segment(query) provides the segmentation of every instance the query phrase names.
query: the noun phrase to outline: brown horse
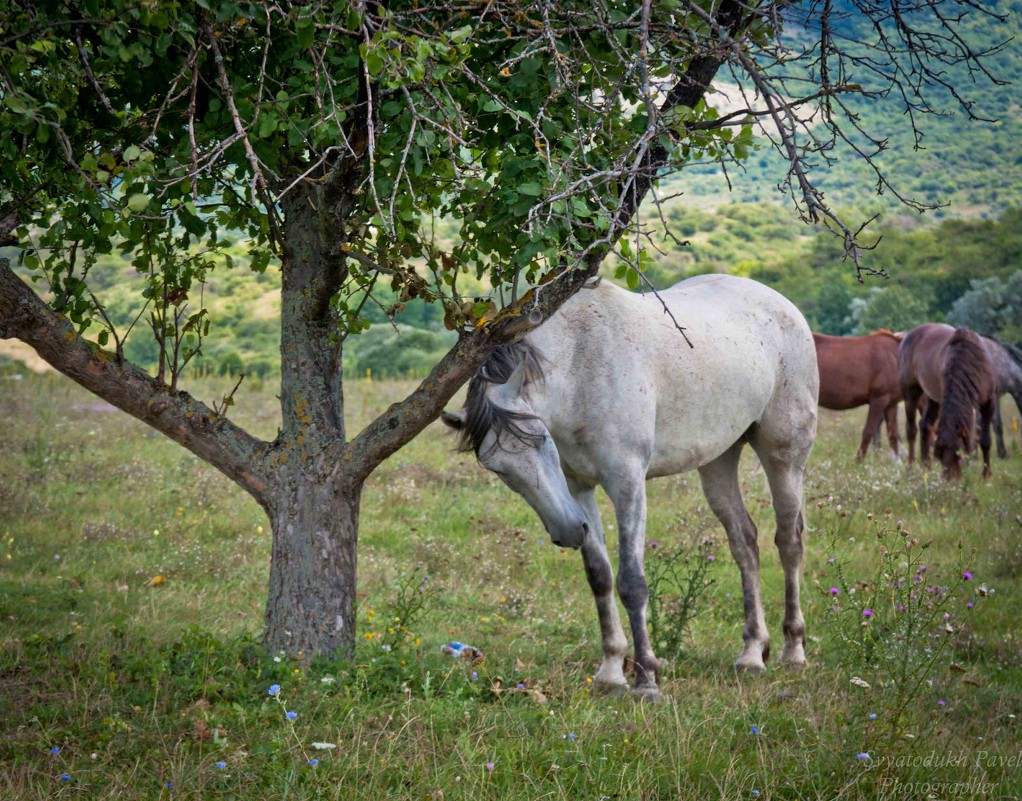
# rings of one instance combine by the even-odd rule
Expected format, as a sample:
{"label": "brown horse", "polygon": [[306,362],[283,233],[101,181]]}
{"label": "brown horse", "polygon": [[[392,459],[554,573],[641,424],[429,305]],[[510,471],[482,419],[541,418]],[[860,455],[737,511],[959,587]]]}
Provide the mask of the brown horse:
{"label": "brown horse", "polygon": [[868,403],[869,408],[857,457],[860,461],[879,430],[882,420],[886,419],[890,446],[896,457],[898,453],[897,418],[897,404],[903,399],[898,374],[898,352],[900,336],[883,329],[866,336],[842,337],[814,333],[820,380],[819,406],[833,410],[848,410]]}
{"label": "brown horse", "polygon": [[923,464],[928,464],[932,421],[937,421],[934,454],[943,465],[945,477],[956,480],[962,474],[958,450],[969,452],[974,449],[976,423],[975,410],[980,411],[979,442],[984,462],[983,477],[990,477],[990,428],[996,400],[997,379],[980,336],[966,328],[955,328],[947,324],[927,323],[916,327],[905,335],[899,350],[899,375],[906,408],[906,433],[910,464],[913,460],[916,431],[915,415],[920,397],[924,394],[928,401],[921,421],[920,458]]}

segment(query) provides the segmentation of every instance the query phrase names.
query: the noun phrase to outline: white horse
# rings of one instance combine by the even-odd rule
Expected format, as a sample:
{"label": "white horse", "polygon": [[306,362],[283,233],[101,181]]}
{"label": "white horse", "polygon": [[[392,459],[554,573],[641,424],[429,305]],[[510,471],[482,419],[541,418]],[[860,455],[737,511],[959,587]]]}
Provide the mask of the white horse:
{"label": "white horse", "polygon": [[657,662],[648,637],[646,619],[648,593],[644,570],[646,479],[699,469],[704,495],[723,526],[741,575],[745,608],[744,649],[735,666],[741,669],[762,670],[770,650],[761,598],[757,531],[741,498],[737,467],[746,442],[758,455],[769,483],[777,524],[775,540],[784,570],[786,594],[782,661],[795,667],[804,664],[804,622],[799,599],[803,531],[802,500],[804,473],[815,435],[819,381],[814,341],[803,315],[783,296],[751,280],[724,275],[706,275],[687,280],[655,296],[632,293],[602,281],[579,292],[520,344],[498,348],[470,381],[465,408],[443,415],[444,422],[462,433],[462,445],[534,508],[555,544],[582,550],[586,575],[594,594],[601,627],[603,659],[594,681],[602,690],[628,688],[624,672],[627,642],[613,595],[613,575],[594,492],[600,484],[614,505],[619,529],[618,592],[629,618],[634,644],[635,693],[657,697]]}

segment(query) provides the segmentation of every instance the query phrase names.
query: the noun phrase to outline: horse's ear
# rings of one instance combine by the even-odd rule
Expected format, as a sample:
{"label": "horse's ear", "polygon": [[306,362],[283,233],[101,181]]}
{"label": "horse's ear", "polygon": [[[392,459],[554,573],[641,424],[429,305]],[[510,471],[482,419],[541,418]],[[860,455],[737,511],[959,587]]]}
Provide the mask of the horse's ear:
{"label": "horse's ear", "polygon": [[[509,402],[520,397],[525,378],[525,360],[523,360],[515,369],[504,384],[498,386],[496,390],[504,401]],[[497,404],[503,407],[506,403]]]}
{"label": "horse's ear", "polygon": [[441,420],[449,427],[455,430],[459,431],[463,429],[466,423],[466,413],[463,408],[453,412],[447,412],[445,411],[441,413]]}

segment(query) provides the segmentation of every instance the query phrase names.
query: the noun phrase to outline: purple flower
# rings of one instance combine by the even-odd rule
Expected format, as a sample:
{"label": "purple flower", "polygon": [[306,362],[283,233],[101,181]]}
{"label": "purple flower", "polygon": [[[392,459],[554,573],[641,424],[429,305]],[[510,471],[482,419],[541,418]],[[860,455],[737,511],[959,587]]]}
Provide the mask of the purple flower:
{"label": "purple flower", "polygon": [[659,542],[654,540],[649,543],[649,547],[652,549],[657,549],[659,546]]}
{"label": "purple flower", "polygon": [[708,554],[706,558],[708,562],[714,562],[716,557],[712,554]]}
{"label": "purple flower", "polygon": [[837,587],[831,587],[829,591],[832,595],[836,596],[840,594],[840,589]]}
{"label": "purple flower", "polygon": [[963,571],[962,574],[962,578],[967,581],[972,579],[973,575],[968,571]]}
{"label": "purple flower", "polygon": [[920,565],[917,569],[917,573],[922,573],[926,571],[928,566],[924,565]]}
{"label": "purple flower", "polygon": [[968,601],[966,604],[967,608],[971,608],[970,609],[974,607],[974,603],[972,601]]}
{"label": "purple flower", "polygon": [[946,701],[943,699],[941,699],[937,701],[939,707],[940,706],[944,706],[946,705]]}
{"label": "purple flower", "polygon": [[277,696],[280,692],[281,688],[279,684],[274,684],[269,687],[268,692],[268,696]]}
{"label": "purple flower", "polygon": [[863,617],[868,618],[872,617],[874,614],[873,610],[869,609],[865,609],[862,613]]}
{"label": "purple flower", "polygon": [[495,763],[493,762],[490,762],[486,763],[486,769],[489,771],[493,771],[495,767]]}
{"label": "purple flower", "polygon": [[834,556],[832,556],[827,559],[828,563],[832,564],[836,562],[836,557]]}

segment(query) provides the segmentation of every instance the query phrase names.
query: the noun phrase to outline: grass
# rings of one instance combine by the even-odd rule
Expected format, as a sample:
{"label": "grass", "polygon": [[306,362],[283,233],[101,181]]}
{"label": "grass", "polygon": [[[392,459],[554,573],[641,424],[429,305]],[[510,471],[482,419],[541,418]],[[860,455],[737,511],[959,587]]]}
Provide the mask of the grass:
{"label": "grass", "polygon": [[[1019,798],[1019,717],[1022,713],[1022,458],[1017,435],[989,483],[972,464],[958,487],[875,454],[859,466],[853,459],[862,413],[824,414],[807,486],[808,538],[803,601],[810,632],[807,671],[793,675],[772,663],[764,677],[734,675],[743,622],[737,574],[693,474],[651,482],[649,536],[668,548],[714,536],[719,548],[682,653],[664,672],[665,705],[592,696],[588,682],[599,660],[598,626],[578,556],[552,547],[533,512],[453,446],[438,423],[380,468],[365,492],[360,546],[359,649],[355,663],[323,662],[306,668],[259,645],[270,540],[267,525],[255,502],[194,457],[59,378],[45,375],[0,383],[0,792],[1,799],[720,799]],[[746,501],[762,535],[764,600],[778,652],[783,590],[765,482],[752,457],[742,462]],[[900,571],[910,582],[922,562],[936,621],[904,634],[894,608]],[[354,428],[408,390],[407,383],[350,382],[345,389]],[[277,430],[272,386],[241,389],[235,417],[263,437]],[[469,643],[486,654],[477,665],[440,652],[451,639]],[[210,382],[202,393],[211,399],[229,389]],[[862,620],[864,599],[876,605],[874,618]],[[923,664],[917,685],[903,677]],[[401,583],[420,596],[398,598]]]}

